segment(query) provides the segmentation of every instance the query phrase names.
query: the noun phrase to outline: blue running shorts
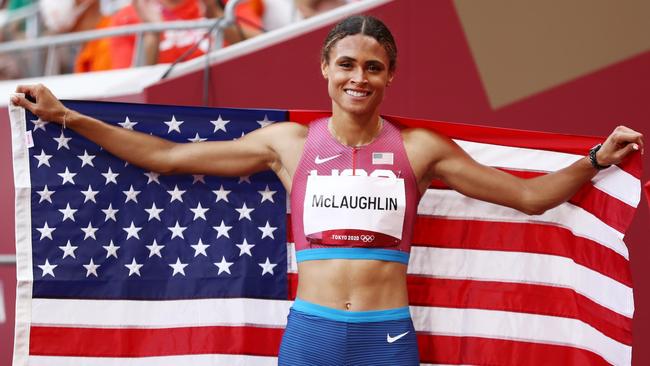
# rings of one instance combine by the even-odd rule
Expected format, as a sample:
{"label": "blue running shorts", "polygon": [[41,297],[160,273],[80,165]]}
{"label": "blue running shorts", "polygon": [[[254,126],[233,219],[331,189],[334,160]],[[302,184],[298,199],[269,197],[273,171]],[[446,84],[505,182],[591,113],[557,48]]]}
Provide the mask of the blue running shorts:
{"label": "blue running shorts", "polygon": [[385,310],[369,311],[345,311],[326,307],[296,299],[289,313],[287,326],[284,333],[279,353],[279,365],[300,366],[304,365],[315,366],[319,365],[328,366],[386,365],[415,366],[419,365],[419,357],[416,333],[411,320],[408,307]]}

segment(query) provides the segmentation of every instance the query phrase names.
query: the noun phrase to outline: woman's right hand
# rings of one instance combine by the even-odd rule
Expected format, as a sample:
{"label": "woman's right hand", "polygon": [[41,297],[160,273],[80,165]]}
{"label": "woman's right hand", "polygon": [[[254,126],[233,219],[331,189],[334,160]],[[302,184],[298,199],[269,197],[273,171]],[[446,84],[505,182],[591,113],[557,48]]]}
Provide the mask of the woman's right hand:
{"label": "woman's right hand", "polygon": [[[16,88],[16,92],[25,94],[25,96],[14,95],[11,99],[12,103],[27,109],[42,120],[62,124],[69,110],[60,102],[48,88],[41,84],[35,85],[20,85]],[[30,97],[35,101],[32,102],[26,98]]]}

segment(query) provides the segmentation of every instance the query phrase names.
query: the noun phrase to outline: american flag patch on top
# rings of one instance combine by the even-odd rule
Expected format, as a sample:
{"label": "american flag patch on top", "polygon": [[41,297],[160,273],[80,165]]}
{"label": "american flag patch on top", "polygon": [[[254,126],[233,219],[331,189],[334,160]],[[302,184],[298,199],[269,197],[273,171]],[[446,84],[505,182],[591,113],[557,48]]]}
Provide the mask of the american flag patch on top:
{"label": "american flag patch on top", "polygon": [[375,165],[383,164],[387,164],[391,165],[394,164],[394,160],[393,153],[387,152],[373,152],[372,157],[372,164]]}

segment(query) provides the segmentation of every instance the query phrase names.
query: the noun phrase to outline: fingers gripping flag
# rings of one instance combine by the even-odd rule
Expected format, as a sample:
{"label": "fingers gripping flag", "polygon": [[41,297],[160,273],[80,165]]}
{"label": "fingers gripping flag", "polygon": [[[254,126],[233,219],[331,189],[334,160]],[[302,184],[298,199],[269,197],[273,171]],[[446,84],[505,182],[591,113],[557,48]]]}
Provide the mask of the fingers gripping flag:
{"label": "fingers gripping flag", "polygon": [[[11,107],[16,201],[18,277],[15,365],[153,365],[186,363],[200,365],[274,365],[290,302],[295,296],[297,274],[284,189],[270,171],[248,177],[162,176],[125,163],[70,130],[40,120],[18,108]],[[408,278],[409,294],[423,363],[529,365],[578,363],[630,365],[632,294],[626,247],[621,240],[640,198],[640,159],[634,159],[600,174],[568,202],[540,216],[528,216],[506,208],[472,200],[452,191],[440,182],[432,182],[419,207]],[[306,123],[318,114],[306,112],[193,108],[112,103],[68,102],[68,107],[113,124],[181,142],[234,139],[274,121],[293,120]],[[527,178],[559,169],[582,157],[598,139],[391,118],[401,124],[435,129],[451,137],[478,161]]]}

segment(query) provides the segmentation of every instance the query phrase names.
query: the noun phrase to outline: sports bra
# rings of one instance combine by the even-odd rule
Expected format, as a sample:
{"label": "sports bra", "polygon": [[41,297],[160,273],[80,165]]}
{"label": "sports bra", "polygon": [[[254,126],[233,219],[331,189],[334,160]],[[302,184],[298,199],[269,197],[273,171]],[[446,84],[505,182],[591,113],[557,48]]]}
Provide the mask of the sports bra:
{"label": "sports bra", "polygon": [[297,262],[325,259],[371,259],[398,262],[408,264],[413,228],[420,196],[415,177],[407,157],[399,128],[383,119],[380,134],[369,144],[358,147],[345,146],[333,137],[328,128],[329,117],[310,122],[309,129],[302,156],[293,178],[291,194],[291,222]]}

